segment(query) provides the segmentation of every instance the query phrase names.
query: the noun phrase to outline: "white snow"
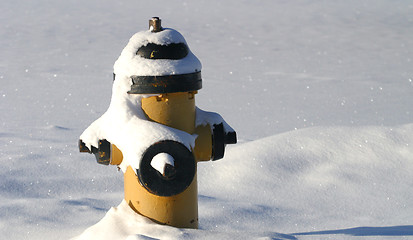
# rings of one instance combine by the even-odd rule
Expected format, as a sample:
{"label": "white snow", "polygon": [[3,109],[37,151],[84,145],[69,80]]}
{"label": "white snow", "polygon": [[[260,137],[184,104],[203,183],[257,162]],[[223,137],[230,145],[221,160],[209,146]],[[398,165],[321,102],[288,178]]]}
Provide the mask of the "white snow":
{"label": "white snow", "polygon": [[202,110],[197,107],[196,108],[196,113],[195,126],[204,126],[208,124],[212,127],[216,124],[220,124],[222,123],[224,127],[224,131],[227,133],[230,132],[234,132],[235,130],[230,126],[226,122],[222,117],[220,114],[214,112],[210,112]]}
{"label": "white snow", "polygon": [[165,167],[167,164],[173,166],[174,166],[175,159],[170,155],[166,153],[160,153],[156,155],[155,155],[152,160],[151,162],[151,166],[159,172],[159,173],[164,174]]}
{"label": "white snow", "polygon": [[125,173],[127,166],[131,166],[135,169],[139,169],[139,165],[141,157],[146,149],[153,144],[159,141],[166,140],[173,140],[182,143],[189,149],[194,145],[195,137],[183,131],[175,129],[147,120],[141,107],[141,99],[146,96],[139,94],[133,95],[126,92],[130,90],[131,79],[122,75],[118,75],[113,83],[112,99],[108,110],[99,118],[90,125],[82,134],[80,138],[88,147],[93,146],[98,147],[98,140],[105,139],[116,146],[122,151],[123,157],[123,161],[119,166]]}
{"label": "white snow", "polygon": [[[413,50],[412,3],[408,1],[367,0],[363,1],[272,1],[157,1],[50,1],[0,1],[2,12],[0,19],[0,47],[2,55],[0,62],[0,107],[2,114],[0,125],[0,233],[3,239],[69,239],[79,237],[117,239],[409,239],[413,237],[413,191],[413,120],[412,116],[413,84],[412,54]],[[198,163],[199,212],[200,230],[178,229],[153,223],[131,211],[123,201],[123,174],[114,167],[97,164],[92,155],[77,152],[77,141],[82,131],[98,118],[110,125],[106,111],[132,121],[124,124],[136,127],[141,115],[134,106],[127,111],[112,106],[127,104],[138,106],[140,96],[109,99],[113,91],[123,92],[128,88],[126,80],[112,82],[113,65],[130,37],[137,31],[147,31],[149,18],[159,16],[164,27],[177,29],[185,38],[191,50],[202,62],[203,87],[196,96],[197,107],[220,113],[237,132],[239,144],[227,146],[224,160]],[[189,143],[195,138],[161,127],[157,140],[167,136]],[[117,127],[114,121],[112,130],[97,132],[87,141],[91,144],[105,134],[110,138]],[[137,131],[149,131],[156,126],[140,121]],[[136,156],[140,150],[128,154]]]}
{"label": "white snow", "polygon": [[187,44],[183,36],[175,30],[170,28],[165,28],[159,32],[152,32],[149,30],[139,32],[133,35],[119,57],[114,66],[114,72],[116,75],[129,76],[157,76],[181,74],[192,73],[201,71],[202,66],[198,58],[189,50],[188,55],[182,59],[176,60],[159,59],[155,61],[151,59],[146,59],[136,54],[137,51],[140,47],[145,46],[149,43],[154,43],[160,45],[168,45],[172,43],[183,43]]}

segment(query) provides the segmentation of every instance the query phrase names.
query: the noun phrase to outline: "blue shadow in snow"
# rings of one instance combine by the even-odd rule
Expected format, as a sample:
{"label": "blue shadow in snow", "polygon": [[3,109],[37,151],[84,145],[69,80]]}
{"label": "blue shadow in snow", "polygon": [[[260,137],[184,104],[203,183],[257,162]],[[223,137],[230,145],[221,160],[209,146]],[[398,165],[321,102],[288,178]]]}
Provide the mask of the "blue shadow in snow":
{"label": "blue shadow in snow", "polygon": [[360,227],[345,229],[334,230],[318,231],[311,232],[293,233],[290,235],[321,235],[338,234],[342,234],[356,236],[413,236],[413,225],[404,225],[400,226],[396,226],[378,227]]}
{"label": "blue shadow in snow", "polygon": [[82,206],[87,207],[94,210],[104,212],[108,211],[109,210],[103,207],[100,207],[98,206],[103,204],[99,201],[95,199],[87,198],[82,198],[84,199],[76,200],[65,200],[59,201],[63,204],[66,205],[84,207]]}

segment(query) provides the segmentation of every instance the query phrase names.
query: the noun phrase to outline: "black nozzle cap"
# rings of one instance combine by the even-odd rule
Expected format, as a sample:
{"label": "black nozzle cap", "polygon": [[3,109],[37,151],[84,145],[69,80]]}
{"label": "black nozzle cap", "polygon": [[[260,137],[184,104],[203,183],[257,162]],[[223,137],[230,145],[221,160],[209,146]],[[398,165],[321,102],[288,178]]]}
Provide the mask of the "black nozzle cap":
{"label": "black nozzle cap", "polygon": [[216,160],[221,159],[224,157],[225,150],[225,146],[228,144],[233,144],[237,143],[237,141],[236,132],[234,131],[229,132],[225,132],[224,128],[223,123],[219,123],[221,124],[214,124],[213,127],[213,132],[212,136],[213,142],[213,155],[212,160]]}
{"label": "black nozzle cap", "polygon": [[228,132],[226,135],[225,140],[226,144],[236,144],[237,142],[237,138],[235,130],[234,132]]}

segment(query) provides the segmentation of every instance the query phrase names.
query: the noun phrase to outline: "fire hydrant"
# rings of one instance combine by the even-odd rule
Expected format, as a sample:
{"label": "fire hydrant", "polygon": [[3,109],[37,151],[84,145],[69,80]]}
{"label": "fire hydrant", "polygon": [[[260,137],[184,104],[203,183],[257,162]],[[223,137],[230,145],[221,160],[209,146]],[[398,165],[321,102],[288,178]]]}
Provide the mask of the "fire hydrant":
{"label": "fire hydrant", "polygon": [[80,137],[79,146],[81,152],[94,153],[98,162],[107,165],[118,165],[124,172],[124,182],[125,200],[134,211],[159,223],[182,228],[198,228],[197,173],[197,161],[219,160],[223,157],[226,144],[233,144],[237,142],[236,133],[218,114],[202,111],[195,106],[195,95],[202,86],[201,64],[189,49],[183,37],[175,30],[168,28],[162,28],[160,19],[156,17],[149,20],[149,30],[137,33],[131,39],[114,65],[114,83],[111,104],[107,112],[90,126]]}

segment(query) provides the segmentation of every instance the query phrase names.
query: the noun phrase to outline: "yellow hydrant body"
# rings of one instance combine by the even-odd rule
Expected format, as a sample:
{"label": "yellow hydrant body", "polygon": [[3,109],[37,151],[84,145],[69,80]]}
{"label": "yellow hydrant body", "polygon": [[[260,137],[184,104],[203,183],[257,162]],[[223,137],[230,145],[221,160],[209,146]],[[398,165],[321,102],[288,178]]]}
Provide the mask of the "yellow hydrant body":
{"label": "yellow hydrant body", "polygon": [[[159,223],[165,224],[182,228],[198,228],[198,210],[197,187],[197,175],[195,174],[192,182],[186,190],[174,196],[159,196],[150,192],[142,186],[134,170],[129,166],[124,174],[125,200],[133,210]],[[210,160],[212,156],[212,140],[211,127],[208,125],[195,127],[196,112],[195,103],[195,96],[196,92],[180,92],[176,93],[169,93],[142,99],[142,108],[149,120],[175,128],[189,133],[198,135],[193,153],[197,162]],[[122,154],[113,144],[113,154],[111,158],[111,164],[116,165],[120,164],[122,160]]]}
{"label": "yellow hydrant body", "polygon": [[[132,168],[129,166],[124,175],[125,193],[125,199],[131,207],[137,212],[157,222],[181,228],[198,228],[198,212],[197,189],[197,182],[196,173],[192,182],[188,188],[181,193],[173,196],[158,196],[149,192],[139,182],[139,180]],[[150,120],[181,130],[191,134],[195,133],[195,103],[194,92],[185,92],[181,93],[170,93],[142,99],[142,109]],[[198,159],[201,160],[210,160],[208,159]]]}
{"label": "yellow hydrant body", "polygon": [[[236,134],[217,114],[213,115],[214,120],[210,122],[197,123],[197,113],[207,114],[197,109],[195,103],[195,95],[201,87],[200,62],[194,70],[180,74],[173,72],[162,75],[140,75],[128,74],[119,81],[130,78],[132,83],[128,95],[145,94],[140,100],[141,106],[136,106],[145,116],[147,121],[151,121],[185,132],[190,135],[196,136],[194,145],[189,148],[181,143],[173,140],[163,140],[152,144],[141,156],[137,156],[140,163],[139,168],[128,165],[124,171],[124,182],[125,200],[134,211],[159,223],[182,228],[198,228],[197,165],[199,161],[217,160],[223,157],[226,144],[236,143]],[[163,31],[158,18],[153,18],[150,22],[150,33],[145,32],[140,35],[148,38],[148,42],[135,48],[125,48],[138,56],[138,60],[158,66],[167,63],[173,68],[182,60],[185,64],[189,58],[193,61],[199,61],[189,50],[185,41],[175,30],[170,29]],[[85,131],[79,142],[80,151],[94,153],[99,164],[123,165],[123,153],[115,144],[119,142],[124,142],[109,134],[114,143],[107,141],[105,135],[98,138],[98,146],[94,146],[93,139],[96,135],[93,131],[94,125],[91,131]],[[163,163],[161,170],[153,165],[154,159],[160,154],[166,155],[168,160]],[[164,36],[165,40],[156,40],[157,35]],[[128,60],[130,52],[125,52]],[[123,59],[116,61],[123,63]],[[100,126],[98,120],[96,125]]]}

